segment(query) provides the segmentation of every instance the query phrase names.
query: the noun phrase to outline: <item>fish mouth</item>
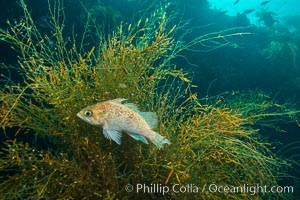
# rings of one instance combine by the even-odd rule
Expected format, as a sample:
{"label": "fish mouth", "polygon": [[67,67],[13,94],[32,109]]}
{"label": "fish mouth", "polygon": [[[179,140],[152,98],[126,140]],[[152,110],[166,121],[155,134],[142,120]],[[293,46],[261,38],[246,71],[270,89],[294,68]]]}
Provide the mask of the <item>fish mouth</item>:
{"label": "fish mouth", "polygon": [[79,111],[76,115],[78,116],[76,117],[80,117],[78,118],[82,119],[82,117]]}

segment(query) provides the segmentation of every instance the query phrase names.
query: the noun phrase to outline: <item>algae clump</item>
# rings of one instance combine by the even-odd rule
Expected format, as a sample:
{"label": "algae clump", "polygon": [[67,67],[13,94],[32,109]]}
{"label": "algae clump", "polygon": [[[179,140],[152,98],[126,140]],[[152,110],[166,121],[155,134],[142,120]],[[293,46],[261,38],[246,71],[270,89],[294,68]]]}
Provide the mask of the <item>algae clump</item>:
{"label": "algae clump", "polygon": [[296,64],[298,48],[295,44],[291,42],[279,41],[273,41],[262,51],[262,55],[266,57],[266,59],[270,61],[271,63],[276,65],[277,64],[282,66],[286,66],[290,68],[296,68]]}
{"label": "algae clump", "polygon": [[[0,167],[1,175],[0,190],[1,198],[86,199],[127,199],[143,197],[150,199],[186,199],[192,197],[206,199],[242,198],[252,199],[253,193],[213,193],[207,189],[194,193],[183,192],[166,194],[151,192],[137,192],[136,184],[144,184],[149,186],[153,183],[171,187],[175,185],[185,186],[191,184],[200,188],[210,184],[241,186],[245,184],[278,185],[276,177],[283,174],[282,167],[286,166],[283,161],[277,158],[268,148],[268,143],[262,141],[259,136],[259,130],[254,126],[269,117],[286,117],[297,118],[297,110],[287,110],[285,106],[279,107],[269,99],[259,98],[262,94],[258,92],[251,93],[251,98],[244,98],[244,94],[237,95],[234,99],[225,94],[200,100],[192,91],[193,87],[187,73],[171,64],[171,60],[180,52],[202,42],[220,40],[236,35],[224,30],[224,36],[214,33],[199,37],[191,42],[176,41],[175,36],[178,27],[169,23],[175,19],[168,15],[168,5],[155,9],[151,15],[131,24],[121,24],[118,29],[108,36],[99,33],[96,45],[86,48],[83,43],[78,47],[74,36],[71,46],[69,39],[64,37],[63,31],[64,25],[60,23],[62,7],[59,0],[50,8],[52,21],[56,31],[50,36],[40,34],[23,0],[19,2],[23,9],[25,17],[18,24],[11,24],[8,30],[0,29],[0,39],[9,43],[19,52],[19,66],[2,66],[3,68],[19,72],[25,81],[14,83],[8,78],[1,90],[1,104],[0,119],[3,132],[8,139],[1,144]],[[136,142],[125,136],[121,146],[110,143],[103,137],[99,128],[90,126],[76,117],[76,113],[84,106],[119,97],[126,98],[136,103],[145,110],[157,112],[160,124],[157,131],[171,140],[173,144],[162,150]],[[257,193],[256,198],[279,197],[283,194]],[[126,192],[126,184],[131,184],[135,189],[131,192]],[[25,140],[26,135],[33,135],[33,138]],[[84,27],[89,27],[91,22],[87,21]],[[42,140],[48,145],[38,145]]]}

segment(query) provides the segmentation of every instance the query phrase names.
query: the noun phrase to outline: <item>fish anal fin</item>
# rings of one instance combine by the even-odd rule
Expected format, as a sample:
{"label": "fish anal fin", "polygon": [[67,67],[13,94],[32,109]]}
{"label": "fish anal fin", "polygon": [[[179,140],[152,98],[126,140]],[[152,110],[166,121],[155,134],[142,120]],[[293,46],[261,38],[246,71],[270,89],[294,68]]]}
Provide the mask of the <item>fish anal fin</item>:
{"label": "fish anal fin", "polygon": [[142,142],[146,144],[148,144],[148,142],[146,138],[144,136],[131,133],[128,133],[128,135],[132,137],[134,139]]}

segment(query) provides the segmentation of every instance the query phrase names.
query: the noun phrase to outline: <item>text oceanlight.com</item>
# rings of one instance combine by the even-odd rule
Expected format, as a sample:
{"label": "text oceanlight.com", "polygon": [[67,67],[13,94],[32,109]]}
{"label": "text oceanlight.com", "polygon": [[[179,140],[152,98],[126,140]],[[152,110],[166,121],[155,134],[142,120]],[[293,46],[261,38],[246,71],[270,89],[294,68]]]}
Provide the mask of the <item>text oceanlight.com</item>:
{"label": "text oceanlight.com", "polygon": [[246,184],[239,186],[226,185],[210,184],[206,184],[201,187],[197,186],[193,184],[182,185],[178,184],[169,185],[157,184],[137,184],[133,185],[128,183],[125,187],[126,192],[147,193],[157,193],[161,194],[174,193],[203,193],[207,192],[212,193],[232,193],[234,194],[247,193],[251,195],[255,195],[259,193],[293,193],[294,191],[293,186],[269,186],[257,184],[255,185],[250,185]]}

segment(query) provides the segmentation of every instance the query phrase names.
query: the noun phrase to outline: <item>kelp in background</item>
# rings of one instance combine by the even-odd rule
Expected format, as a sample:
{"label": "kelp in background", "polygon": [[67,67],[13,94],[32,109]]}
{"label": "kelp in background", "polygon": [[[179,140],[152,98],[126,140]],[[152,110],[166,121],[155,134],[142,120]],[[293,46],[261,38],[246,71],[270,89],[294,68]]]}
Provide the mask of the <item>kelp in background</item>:
{"label": "kelp in background", "polygon": [[[168,16],[168,6],[156,9],[150,16],[139,19],[136,23],[120,25],[116,31],[107,36],[99,34],[98,43],[84,52],[84,36],[78,47],[76,38],[64,38],[64,31],[62,1],[55,1],[53,7],[49,4],[52,23],[56,29],[51,36],[41,34],[35,24],[23,0],[20,3],[24,11],[24,17],[19,23],[13,24],[6,30],[0,29],[0,39],[9,43],[19,52],[19,66],[8,68],[20,72],[24,80],[19,83],[7,81],[1,92],[1,126],[8,138],[2,145],[0,161],[1,178],[0,189],[1,198],[88,199],[129,199],[147,195],[149,199],[163,198],[168,199],[197,198],[210,199],[239,198],[252,199],[253,195],[249,193],[209,193],[208,191],[196,193],[170,193],[163,195],[159,193],[128,193],[124,187],[129,183],[133,185],[140,183],[148,185],[152,183],[170,185],[178,184],[182,185],[191,184],[199,187],[213,183],[220,185],[278,185],[278,176],[285,176],[286,161],[279,159],[268,148],[269,144],[261,140],[256,124],[263,123],[270,116],[279,118],[289,116],[293,122],[298,120],[298,110],[282,105],[278,106],[270,100],[255,98],[264,95],[255,91],[251,93],[251,98],[246,98],[244,93],[230,99],[226,95],[200,100],[192,91],[194,86],[186,73],[172,64],[171,60],[182,51],[199,44],[213,49],[221,47],[230,43],[230,37],[249,33],[227,33],[241,29],[226,30],[199,37],[188,43],[175,40],[176,31],[183,27],[170,24],[174,16]],[[100,128],[90,126],[76,117],[76,113],[85,106],[101,101],[112,99],[120,97],[126,98],[135,103],[143,110],[157,112],[160,124],[156,131],[169,138],[172,144],[162,150],[134,141],[126,136],[122,137],[122,145],[118,146],[104,139]],[[280,197],[285,194],[258,193],[254,197]],[[30,131],[35,136],[28,141],[21,140]],[[47,140],[49,145],[42,147],[37,143],[42,140]],[[86,22],[87,34],[90,21]]]}

